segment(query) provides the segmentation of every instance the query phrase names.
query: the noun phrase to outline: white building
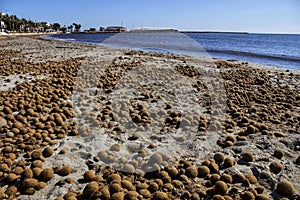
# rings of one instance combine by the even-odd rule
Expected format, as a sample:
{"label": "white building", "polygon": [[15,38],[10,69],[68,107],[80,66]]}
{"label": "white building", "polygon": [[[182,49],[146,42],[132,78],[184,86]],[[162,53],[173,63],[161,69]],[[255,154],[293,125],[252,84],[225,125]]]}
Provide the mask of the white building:
{"label": "white building", "polygon": [[112,32],[124,32],[128,30],[124,27],[120,26],[110,26],[106,28],[105,31]]}
{"label": "white building", "polygon": [[4,21],[0,21],[0,32],[3,32],[5,29],[5,25]]}
{"label": "white building", "polygon": [[[5,31],[5,27],[6,29],[4,21],[0,21],[0,32],[1,32]],[[6,15],[6,14],[2,12],[0,12],[0,17],[3,18],[1,17]]]}

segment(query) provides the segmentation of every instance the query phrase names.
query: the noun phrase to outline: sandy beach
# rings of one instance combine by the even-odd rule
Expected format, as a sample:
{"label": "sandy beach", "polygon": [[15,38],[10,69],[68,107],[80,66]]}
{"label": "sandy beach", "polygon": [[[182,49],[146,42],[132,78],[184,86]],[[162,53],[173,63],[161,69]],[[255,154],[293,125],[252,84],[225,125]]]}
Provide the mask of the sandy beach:
{"label": "sandy beach", "polygon": [[36,36],[0,36],[0,199],[54,199],[58,200],[91,199],[193,199],[244,199],[248,200],[281,199],[300,199],[300,72],[279,69],[236,60],[226,60],[171,54],[138,51],[85,44],[43,39]]}

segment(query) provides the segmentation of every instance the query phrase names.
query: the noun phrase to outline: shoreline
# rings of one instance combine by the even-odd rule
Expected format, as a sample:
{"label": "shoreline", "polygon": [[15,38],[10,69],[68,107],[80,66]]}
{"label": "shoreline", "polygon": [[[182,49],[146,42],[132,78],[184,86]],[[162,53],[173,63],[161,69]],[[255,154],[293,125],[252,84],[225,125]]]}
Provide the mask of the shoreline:
{"label": "shoreline", "polygon": [[[285,70],[289,70],[296,71],[300,72],[300,69],[296,69],[298,68],[296,63],[300,60],[294,57],[284,57],[268,55],[263,55],[255,53],[246,52],[240,51],[228,51],[212,50],[206,49],[204,50],[208,53],[210,57],[214,57],[225,60],[237,60],[247,62],[257,63],[257,64],[276,67],[281,68]],[[189,56],[190,55],[192,56],[198,54],[195,50],[195,52],[191,51],[189,52],[178,50],[170,50],[166,49],[166,51],[170,51],[171,54],[180,54]],[[75,36],[75,38],[71,39],[75,41],[70,41],[66,40],[66,41],[71,42],[75,42],[76,38]],[[97,45],[102,45],[102,41],[101,43],[93,43]],[[126,49],[131,47],[117,47]],[[61,39],[57,38],[53,38],[53,39],[64,40],[63,38]],[[139,50],[138,48],[131,48],[135,50]],[[179,34],[182,32],[173,32]],[[141,50],[146,51],[148,50],[144,49],[146,50],[141,49]],[[152,34],[152,31],[148,32]],[[89,44],[89,41],[85,43]],[[282,64],[286,62],[286,65]]]}
{"label": "shoreline", "polygon": [[[273,68],[261,68],[261,65],[239,61],[235,61],[123,49],[94,45],[45,39],[34,36],[21,36],[0,39],[1,52],[1,97],[0,118],[1,140],[0,197],[4,199],[14,196],[18,199],[57,199],[73,195],[76,199],[117,197],[153,199],[160,197],[164,199],[185,198],[189,199],[212,198],[218,193],[222,196],[233,199],[243,198],[250,193],[255,197],[263,196],[270,199],[279,199],[284,196],[290,198],[299,198],[300,182],[296,177],[300,177],[299,162],[300,73]],[[294,191],[284,195],[278,188],[284,179]],[[26,172],[33,174],[28,178]],[[221,186],[223,192],[219,193]]]}

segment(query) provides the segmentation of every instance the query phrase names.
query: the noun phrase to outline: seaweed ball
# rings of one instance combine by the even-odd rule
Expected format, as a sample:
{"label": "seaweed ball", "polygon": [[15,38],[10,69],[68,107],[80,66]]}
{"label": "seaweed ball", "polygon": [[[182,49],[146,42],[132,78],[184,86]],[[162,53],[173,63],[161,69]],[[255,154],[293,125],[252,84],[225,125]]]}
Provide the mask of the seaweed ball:
{"label": "seaweed ball", "polygon": [[168,195],[166,193],[162,192],[155,192],[152,199],[155,200],[168,200]]}
{"label": "seaweed ball", "polygon": [[276,191],[277,193],[282,195],[286,197],[290,197],[291,195],[295,193],[295,189],[293,184],[286,180],[281,180],[283,181],[280,181],[277,185]]}
{"label": "seaweed ball", "polygon": [[216,163],[219,164],[220,164],[224,161],[225,157],[223,153],[219,152],[213,155],[215,156],[213,157]]}
{"label": "seaweed ball", "polygon": [[280,173],[283,169],[283,165],[279,162],[274,161],[276,162],[271,162],[271,164],[269,165],[271,172],[274,172],[272,173],[276,174]]}
{"label": "seaweed ball", "polygon": [[248,162],[253,162],[254,160],[254,156],[252,152],[245,152],[244,154],[243,152],[242,159],[243,161]]}
{"label": "seaweed ball", "polygon": [[228,187],[226,183],[222,181],[218,181],[215,185],[215,190],[216,194],[218,194],[223,195],[227,193]]}
{"label": "seaweed ball", "polygon": [[45,169],[41,172],[41,173],[39,177],[40,180],[46,182],[50,180],[54,177],[54,171],[52,169],[48,168],[47,168]]}
{"label": "seaweed ball", "polygon": [[196,166],[191,166],[187,168],[186,167],[185,174],[186,176],[190,178],[194,178],[197,177],[198,173],[198,170]]}
{"label": "seaweed ball", "polygon": [[95,174],[93,170],[88,170],[90,171],[86,171],[83,176],[84,181],[89,182],[94,180],[95,176]]}
{"label": "seaweed ball", "polygon": [[85,187],[83,191],[83,195],[87,197],[91,197],[92,196],[99,190],[99,186],[97,182],[95,181],[91,181],[93,182],[88,183]]}

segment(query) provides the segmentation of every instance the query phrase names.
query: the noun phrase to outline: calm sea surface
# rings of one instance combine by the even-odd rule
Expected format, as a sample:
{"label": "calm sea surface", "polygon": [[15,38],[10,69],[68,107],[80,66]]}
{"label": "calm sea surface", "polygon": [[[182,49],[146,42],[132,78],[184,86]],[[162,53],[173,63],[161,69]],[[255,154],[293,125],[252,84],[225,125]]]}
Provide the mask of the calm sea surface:
{"label": "calm sea surface", "polygon": [[292,69],[300,71],[300,34],[251,34],[207,33],[184,33],[186,34],[175,32],[146,32],[138,33],[122,33],[118,34],[110,33],[88,34],[63,34],[47,36],[45,37],[67,41],[88,43],[111,46],[125,48],[129,48],[141,50],[155,51],[193,55],[206,56],[217,58],[242,60],[262,64],[288,69]]}

